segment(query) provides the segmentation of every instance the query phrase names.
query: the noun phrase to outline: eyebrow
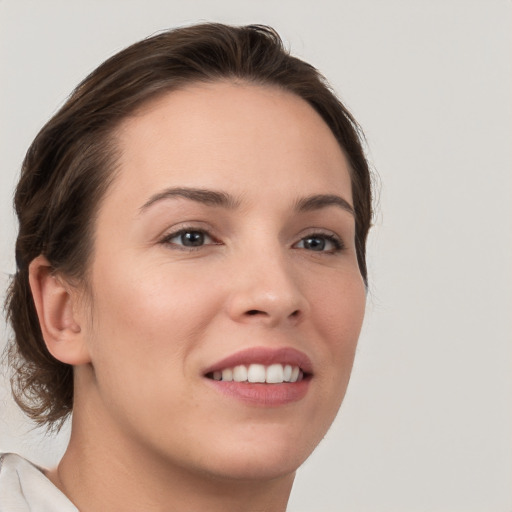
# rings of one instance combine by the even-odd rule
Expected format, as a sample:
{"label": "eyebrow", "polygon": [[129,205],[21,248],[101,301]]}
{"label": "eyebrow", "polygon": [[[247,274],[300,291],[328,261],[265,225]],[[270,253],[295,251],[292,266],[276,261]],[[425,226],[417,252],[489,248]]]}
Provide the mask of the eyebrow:
{"label": "eyebrow", "polygon": [[179,187],[174,188],[169,188],[152,196],[140,209],[141,213],[146,210],[155,203],[165,199],[170,199],[180,197],[201,203],[210,206],[215,206],[233,209],[239,205],[240,201],[225,192],[199,188]]}
{"label": "eyebrow", "polygon": [[[230,209],[235,209],[240,205],[240,201],[233,196],[225,192],[199,188],[181,187],[172,187],[153,195],[140,209],[141,213],[157,202],[168,199],[179,198],[183,198],[198,202],[210,206],[215,206]],[[354,210],[351,204],[341,196],[330,194],[315,194],[297,200],[295,204],[295,210],[299,212],[305,212],[317,210],[332,206],[336,206],[355,216]]]}
{"label": "eyebrow", "polygon": [[354,216],[355,214],[353,206],[346,200],[340,196],[332,194],[318,194],[302,198],[297,201],[295,206],[297,211],[302,212],[312,211],[332,206],[337,206]]}

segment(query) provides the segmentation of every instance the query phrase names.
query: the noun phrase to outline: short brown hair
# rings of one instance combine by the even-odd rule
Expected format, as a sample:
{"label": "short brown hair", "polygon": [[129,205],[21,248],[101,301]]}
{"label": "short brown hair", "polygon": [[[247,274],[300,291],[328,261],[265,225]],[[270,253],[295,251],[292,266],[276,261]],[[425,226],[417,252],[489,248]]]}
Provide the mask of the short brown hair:
{"label": "short brown hair", "polygon": [[100,202],[113,178],[116,158],[114,132],[119,123],[145,102],[160,94],[194,83],[229,79],[279,87],[304,99],[319,113],[335,135],[350,164],[356,230],[355,239],[358,262],[362,278],[367,282],[365,251],[367,234],[372,220],[372,201],[370,171],[363,150],[361,132],[353,117],[336,97],[323,77],[314,67],[289,54],[277,33],[270,27],[255,25],[237,27],[218,24],[203,24],[166,31],[138,42],[107,60],[78,85],[65,104],[37,135],[24,160],[14,202],[19,221],[19,233],[16,245],[17,270],[10,286],[6,302],[7,316],[15,333],[9,347],[9,361],[13,370],[12,383],[14,397],[21,408],[38,424],[59,427],[73,409],[73,368],[57,360],[49,353],[43,339],[28,280],[28,268],[31,261],[41,254],[47,258],[54,271],[84,283],[94,240],[94,221]]}

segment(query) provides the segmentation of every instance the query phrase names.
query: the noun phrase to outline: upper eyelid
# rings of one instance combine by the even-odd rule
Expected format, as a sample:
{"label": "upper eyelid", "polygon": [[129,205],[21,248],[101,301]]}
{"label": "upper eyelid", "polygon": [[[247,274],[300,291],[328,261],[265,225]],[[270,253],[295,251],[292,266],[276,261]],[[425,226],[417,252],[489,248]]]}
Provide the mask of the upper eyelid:
{"label": "upper eyelid", "polygon": [[327,228],[311,227],[312,228],[307,228],[301,231],[299,235],[300,239],[310,236],[318,235],[321,236],[332,237],[342,241],[344,240],[344,237],[340,236],[337,232]]}
{"label": "upper eyelid", "polygon": [[168,227],[163,231],[159,238],[162,238],[175,235],[180,233],[184,231],[198,231],[203,232],[211,236],[214,229],[203,221],[185,221]]}

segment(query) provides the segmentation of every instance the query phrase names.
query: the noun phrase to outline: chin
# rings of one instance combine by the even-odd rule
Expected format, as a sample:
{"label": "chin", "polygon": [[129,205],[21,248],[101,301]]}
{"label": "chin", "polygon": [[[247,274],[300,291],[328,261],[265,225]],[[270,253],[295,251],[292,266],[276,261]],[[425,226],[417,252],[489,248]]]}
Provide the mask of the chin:
{"label": "chin", "polygon": [[209,467],[209,472],[218,477],[239,480],[270,480],[294,475],[296,471],[310,455],[323,436],[314,436],[313,440],[311,433],[298,432],[288,425],[287,428],[272,426],[254,426],[249,437],[230,435],[228,439],[216,443],[214,453],[210,450],[204,461]]}
{"label": "chin", "polygon": [[289,476],[293,477],[297,469],[304,461],[306,457],[301,457],[294,453],[287,457],[278,457],[260,453],[257,456],[253,457],[248,454],[239,454],[235,456],[217,460],[206,470],[211,476],[225,480],[250,481],[265,481],[283,478]]}

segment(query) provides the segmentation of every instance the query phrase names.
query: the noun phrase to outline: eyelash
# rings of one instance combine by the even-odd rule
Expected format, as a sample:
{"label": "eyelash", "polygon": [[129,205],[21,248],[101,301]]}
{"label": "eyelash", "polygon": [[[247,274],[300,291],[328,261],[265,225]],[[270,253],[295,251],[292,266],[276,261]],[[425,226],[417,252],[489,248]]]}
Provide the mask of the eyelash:
{"label": "eyelash", "polygon": [[[206,245],[221,245],[221,242],[216,241],[207,231],[201,228],[182,228],[177,231],[167,234],[160,240],[159,244],[171,246],[175,249],[185,251],[195,251],[200,249]],[[320,252],[324,254],[335,254],[345,250],[345,245],[341,239],[336,235],[329,233],[317,232],[313,232],[305,236],[304,236],[292,246],[294,247],[298,244],[307,240],[318,239],[322,239],[327,241],[334,245],[332,249],[319,251],[309,250],[310,252]],[[208,238],[213,241],[210,243],[203,243],[197,246],[187,246],[183,244],[178,244],[171,241],[176,238],[184,235],[188,233],[193,233],[202,235],[204,238]],[[301,250],[308,250],[302,246]]]}
{"label": "eyelash", "polygon": [[[177,231],[168,234],[163,237],[159,242],[163,245],[168,245],[178,250],[189,251],[199,250],[206,245],[220,245],[220,242],[215,241],[215,239],[205,230],[200,228],[186,227],[187,228],[182,228]],[[172,240],[188,233],[197,233],[202,235],[212,240],[212,243],[203,244],[198,246],[187,246],[183,244],[179,244],[172,242]]]}

